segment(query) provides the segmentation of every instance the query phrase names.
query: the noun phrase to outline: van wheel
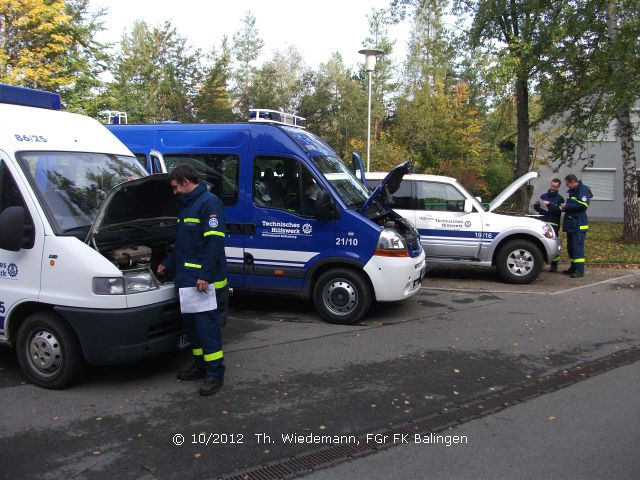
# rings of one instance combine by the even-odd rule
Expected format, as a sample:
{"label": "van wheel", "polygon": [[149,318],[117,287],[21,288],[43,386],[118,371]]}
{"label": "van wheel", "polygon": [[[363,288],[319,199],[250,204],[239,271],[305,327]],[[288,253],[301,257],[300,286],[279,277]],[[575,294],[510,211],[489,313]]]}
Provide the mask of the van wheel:
{"label": "van wheel", "polygon": [[60,389],[70,385],[78,380],[86,367],[86,362],[76,335],[66,323],[55,314],[48,312],[38,312],[27,317],[18,330],[16,343],[18,359],[24,373],[32,383],[45,388]]}
{"label": "van wheel", "polygon": [[328,322],[346,325],[353,324],[362,318],[368,311],[372,302],[372,293],[366,278],[360,273],[346,269],[332,269],[322,274],[316,283],[313,296],[314,303],[317,310]]}
{"label": "van wheel", "polygon": [[543,257],[538,247],[530,241],[524,240],[513,240],[506,243],[499,252],[496,259],[496,264],[499,275],[505,282],[519,284],[526,284],[531,282],[537,278],[542,270],[543,266]]}

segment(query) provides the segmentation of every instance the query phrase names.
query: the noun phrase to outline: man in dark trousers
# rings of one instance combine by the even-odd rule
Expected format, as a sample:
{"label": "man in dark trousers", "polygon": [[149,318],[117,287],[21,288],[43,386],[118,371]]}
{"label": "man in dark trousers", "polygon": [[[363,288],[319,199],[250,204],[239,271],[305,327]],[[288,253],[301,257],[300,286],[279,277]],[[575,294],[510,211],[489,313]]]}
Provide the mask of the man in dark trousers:
{"label": "man in dark trousers", "polygon": [[[566,201],[558,192],[561,185],[561,179],[555,178],[551,181],[549,189],[546,193],[542,194],[538,200],[533,204],[534,210],[542,215],[541,220],[550,224],[555,232],[556,237],[559,237],[560,221],[562,212],[560,206]],[[551,260],[550,272],[557,272],[559,255]]]}
{"label": "man in dark trousers", "polygon": [[[171,187],[185,205],[178,218],[175,248],[159,266],[157,272],[162,277],[167,271],[175,273],[175,288],[194,287],[205,293],[211,283],[218,291],[227,286],[226,273],[226,260],[224,248],[225,230],[225,216],[223,204],[217,196],[208,191],[206,184],[199,181],[195,170],[190,164],[180,164],[168,175]],[[215,394],[223,386],[225,369],[223,358],[220,324],[220,308],[203,312],[182,314],[184,327],[191,343],[194,362],[190,368],[178,373],[178,379],[183,381],[204,378],[204,382],[200,389],[200,394],[206,396]],[[216,291],[218,308],[222,300]]]}
{"label": "man in dark trousers", "polygon": [[570,174],[565,177],[565,183],[568,189],[566,203],[560,208],[564,213],[563,228],[567,235],[567,245],[569,258],[571,265],[569,269],[562,272],[568,274],[573,278],[577,278],[584,277],[585,251],[585,244],[586,234],[588,230],[588,218],[586,212],[589,206],[592,195],[591,190],[585,185],[573,174]]}

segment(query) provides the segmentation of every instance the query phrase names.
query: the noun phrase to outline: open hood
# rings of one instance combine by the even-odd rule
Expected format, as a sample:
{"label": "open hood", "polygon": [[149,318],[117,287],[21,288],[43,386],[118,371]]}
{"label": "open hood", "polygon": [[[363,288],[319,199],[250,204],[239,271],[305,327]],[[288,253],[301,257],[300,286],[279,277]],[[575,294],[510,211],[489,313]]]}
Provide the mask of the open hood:
{"label": "open hood", "polygon": [[489,205],[487,211],[491,212],[498,208],[501,205],[510,197],[521,187],[526,183],[532,179],[538,176],[538,172],[529,172],[522,176],[517,179],[498,195]]}
{"label": "open hood", "polygon": [[100,230],[108,227],[125,226],[143,222],[163,221],[175,223],[178,215],[183,206],[178,197],[174,195],[168,181],[168,173],[150,175],[117,185],[108,194],[100,207],[84,242],[89,243]]}
{"label": "open hood", "polygon": [[397,166],[387,174],[387,175],[373,191],[361,209],[360,212],[366,212],[373,202],[377,200],[386,206],[391,202],[387,195],[393,195],[399,188],[404,175],[413,171],[413,167],[410,161],[405,161]]}

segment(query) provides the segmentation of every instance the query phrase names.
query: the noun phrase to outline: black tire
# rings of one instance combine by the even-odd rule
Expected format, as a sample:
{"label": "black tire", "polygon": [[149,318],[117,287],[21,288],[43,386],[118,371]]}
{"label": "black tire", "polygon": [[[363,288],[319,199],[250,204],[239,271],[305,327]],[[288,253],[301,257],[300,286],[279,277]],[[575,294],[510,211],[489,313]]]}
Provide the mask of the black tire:
{"label": "black tire", "polygon": [[26,318],[19,328],[16,341],[17,355],[21,368],[31,383],[42,387],[52,389],[61,389],[78,381],[86,367],[86,362],[76,335],[72,330],[60,317],[50,312],[37,312]]}
{"label": "black tire", "polygon": [[323,273],[318,279],[314,287],[313,298],[314,304],[320,315],[330,323],[346,325],[354,324],[364,316],[370,308],[373,300],[373,295],[368,282],[363,274],[349,269],[337,268]]}
{"label": "black tire", "polygon": [[544,262],[542,254],[538,246],[527,240],[511,240],[502,246],[496,257],[496,265],[498,273],[502,280],[508,283],[519,284],[526,284],[535,280],[540,274],[542,270]]}

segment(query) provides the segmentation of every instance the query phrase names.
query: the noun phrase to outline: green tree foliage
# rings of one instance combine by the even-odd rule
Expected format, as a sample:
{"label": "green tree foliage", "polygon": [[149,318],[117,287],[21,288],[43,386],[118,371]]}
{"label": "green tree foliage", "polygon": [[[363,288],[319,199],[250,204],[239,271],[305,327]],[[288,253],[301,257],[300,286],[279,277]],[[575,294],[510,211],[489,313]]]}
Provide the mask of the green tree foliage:
{"label": "green tree foliage", "polygon": [[[470,46],[493,56],[494,67],[500,71],[497,75],[510,79],[516,106],[517,136],[516,141],[516,161],[515,176],[519,177],[529,171],[531,167],[529,129],[529,105],[531,84],[536,77],[547,58],[547,53],[558,37],[559,19],[565,2],[558,2],[531,0],[456,0],[457,11],[473,15],[473,23],[469,33]],[[524,201],[519,206],[524,209],[528,205],[527,196],[523,196]]]}
{"label": "green tree foliage", "polygon": [[185,38],[179,35],[169,21],[158,27],[150,27],[145,21],[135,21],[131,33],[124,33],[121,43],[121,50],[115,59],[113,72],[114,80],[106,91],[110,109],[127,111],[130,123],[159,122],[165,120],[192,121],[194,117],[193,100],[197,93],[197,86],[200,82],[199,50],[192,53]]}
{"label": "green tree foliage", "polygon": [[559,114],[557,118],[564,129],[556,138],[553,145],[553,157],[561,163],[572,165],[575,161],[588,159],[586,148],[602,134],[613,129],[620,142],[624,181],[624,223],[623,238],[627,241],[640,242],[640,218],[637,183],[637,163],[634,145],[631,109],[640,96],[640,4],[637,0],[623,1],[588,0],[584,1],[568,1],[562,17],[562,38],[551,51],[549,64],[541,84],[546,115]]}
{"label": "green tree foliage", "polygon": [[259,58],[264,42],[260,37],[256,24],[256,18],[249,10],[245,15],[242,21],[243,25],[242,29],[233,35],[233,43],[232,50],[237,64],[234,72],[235,92],[237,100],[236,107],[236,113],[243,117],[247,117],[249,109],[253,107],[251,96],[251,88],[253,84],[256,73],[256,68],[253,63]]}
{"label": "green tree foliage", "polygon": [[283,51],[275,51],[272,58],[263,64],[261,68],[256,71],[253,82],[249,89],[249,96],[253,107],[281,110],[291,114],[296,112],[305,93],[306,85],[304,80],[308,70],[301,53],[294,47],[290,47]]}
{"label": "green tree foliage", "polygon": [[98,74],[104,70],[108,57],[105,51],[105,46],[95,41],[95,34],[103,29],[100,19],[105,14],[101,9],[94,14],[89,11],[88,0],[0,0],[0,82],[54,91],[61,94],[65,108],[74,111],[88,111],[93,103],[91,90],[100,85]]}
{"label": "green tree foliage", "polygon": [[233,100],[229,88],[229,84],[231,57],[230,49],[226,38],[224,36],[220,53],[214,48],[210,52],[207,59],[209,65],[203,70],[203,81],[194,100],[195,114],[196,120],[200,122],[225,122],[238,120],[238,118],[233,112]]}
{"label": "green tree foliage", "polygon": [[408,46],[407,58],[405,63],[404,78],[406,95],[412,95],[426,84],[434,86],[439,82],[455,81],[451,72],[453,54],[448,33],[444,27],[443,18],[444,11],[448,2],[444,0],[396,0],[392,3],[391,10],[398,16],[410,15],[410,19],[412,26]]}
{"label": "green tree foliage", "polygon": [[501,159],[498,149],[483,141],[481,137],[483,120],[476,109],[469,101],[469,89],[467,84],[460,82],[450,89],[446,90],[444,82],[438,82],[434,89],[426,83],[416,94],[413,99],[399,102],[397,116],[397,136],[401,144],[409,150],[418,154],[418,171],[428,173],[449,175],[464,179],[466,185],[477,193],[484,195],[490,193],[485,177],[487,173],[487,166]]}
{"label": "green tree foliage", "polygon": [[338,53],[334,53],[330,61],[320,65],[319,70],[306,78],[311,92],[302,99],[299,111],[301,115],[307,118],[307,125],[310,130],[318,134],[331,144],[343,158],[350,158],[351,144],[352,139],[366,139],[367,94],[363,89],[361,83],[344,64],[342,58]]}

